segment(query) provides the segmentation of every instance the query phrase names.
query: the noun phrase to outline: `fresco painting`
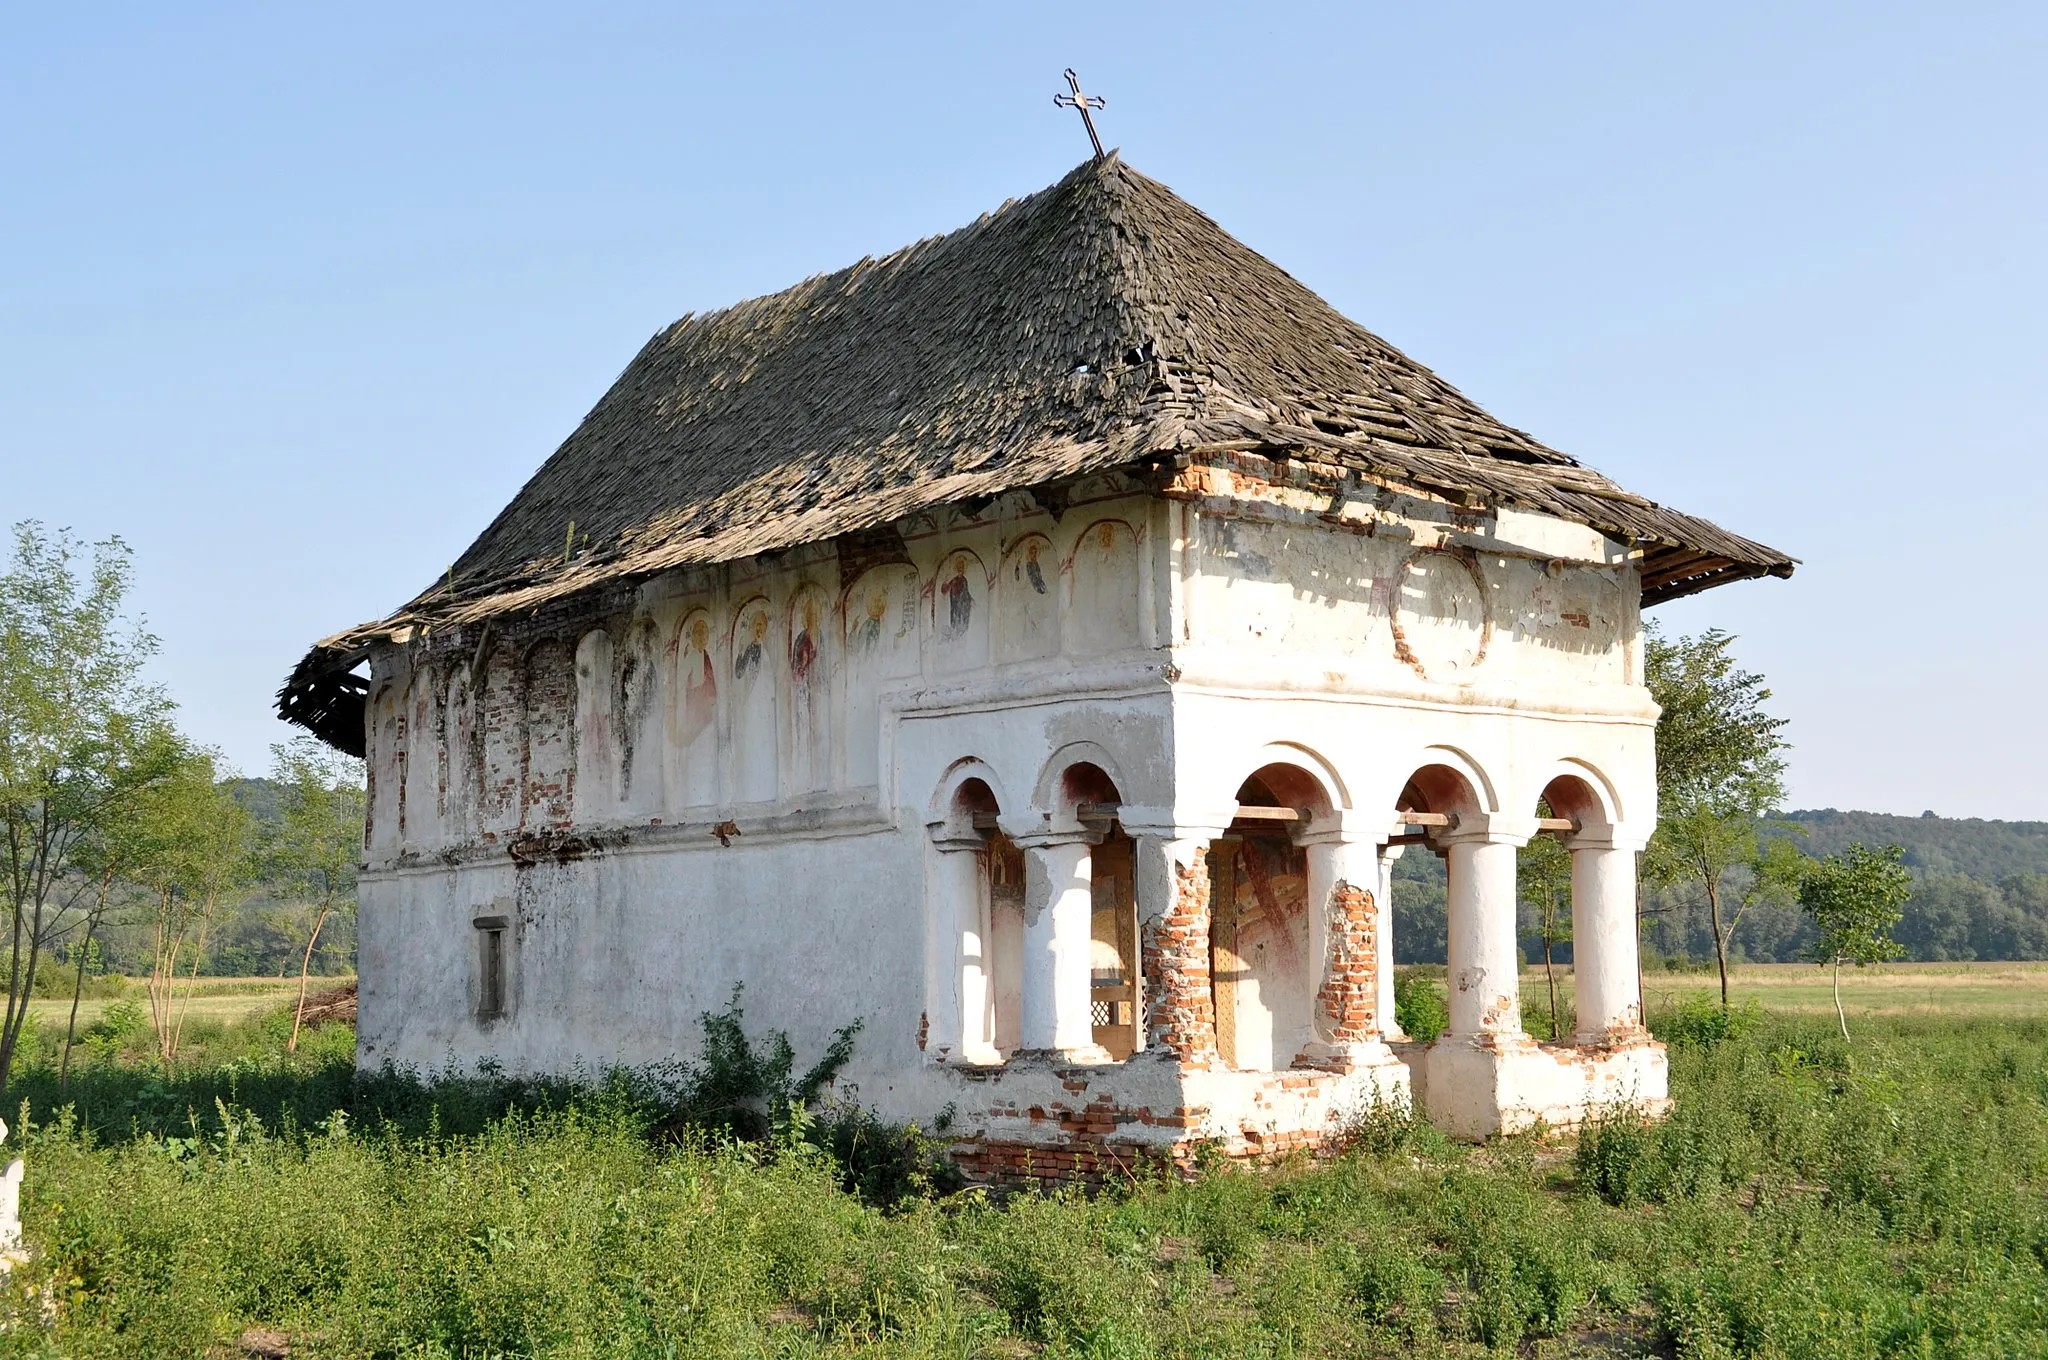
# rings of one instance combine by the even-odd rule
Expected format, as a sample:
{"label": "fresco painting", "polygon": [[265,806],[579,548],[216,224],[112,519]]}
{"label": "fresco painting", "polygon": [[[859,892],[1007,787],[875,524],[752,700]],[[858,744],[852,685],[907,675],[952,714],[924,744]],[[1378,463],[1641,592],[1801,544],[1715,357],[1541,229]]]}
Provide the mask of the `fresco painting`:
{"label": "fresco painting", "polygon": [[789,768],[791,792],[814,791],[828,786],[830,772],[828,713],[830,705],[829,669],[824,651],[829,606],[822,592],[808,585],[800,590],[791,606],[789,626]]}
{"label": "fresco painting", "polygon": [[939,643],[935,657],[941,669],[955,671],[986,665],[989,650],[987,596],[988,578],[980,559],[972,552],[961,550],[948,554],[939,567],[931,587],[934,631]]}
{"label": "fresco painting", "polygon": [[768,664],[773,623],[768,600],[756,597],[737,610],[733,631],[734,734],[732,754],[736,796],[743,801],[767,801],[776,797],[778,788],[777,676]]}
{"label": "fresco painting", "polygon": [[676,670],[680,702],[673,708],[676,724],[674,747],[678,760],[677,786],[684,806],[702,806],[716,801],[718,781],[718,743],[717,739],[718,675],[712,652],[712,621],[708,612],[699,609],[687,615],[678,628]]}
{"label": "fresco painting", "polygon": [[846,744],[847,780],[856,787],[877,782],[880,766],[880,694],[889,683],[917,674],[920,666],[920,641],[917,628],[918,574],[907,562],[873,567],[857,579],[845,596],[846,640],[844,668],[848,740]]}
{"label": "fresco painting", "polygon": [[1004,558],[1004,565],[998,577],[993,644],[995,659],[1000,663],[1035,659],[1055,655],[1059,649],[1059,614],[1057,565],[1049,539],[1033,533],[1012,545]]}
{"label": "fresco painting", "polygon": [[1102,520],[1088,527],[1081,535],[1070,561],[1071,607],[1067,615],[1070,633],[1068,650],[1078,654],[1091,654],[1143,645],[1139,632],[1139,605],[1136,537],[1129,525],[1117,520]]}

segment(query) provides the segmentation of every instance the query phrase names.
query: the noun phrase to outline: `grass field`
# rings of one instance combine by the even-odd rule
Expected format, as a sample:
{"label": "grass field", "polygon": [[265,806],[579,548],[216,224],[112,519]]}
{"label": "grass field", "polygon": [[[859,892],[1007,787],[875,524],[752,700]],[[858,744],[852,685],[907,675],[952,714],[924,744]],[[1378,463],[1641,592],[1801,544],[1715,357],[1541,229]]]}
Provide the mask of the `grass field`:
{"label": "grass field", "polygon": [[0,1357],[233,1357],[289,1341],[292,1357],[687,1357],[1116,1360],[1305,1360],[1309,1357],[1669,1357],[1679,1360],[2048,1355],[2048,1022],[1987,1016],[1871,1016],[1845,1045],[1828,1016],[1766,1010],[1739,1034],[1705,1040],[1672,1030],[1673,1116],[1655,1126],[1620,1120],[1578,1137],[1463,1148],[1394,1111],[1361,1118],[1352,1151],[1331,1161],[1130,1181],[1095,1196],[961,1192],[927,1169],[935,1144],[871,1126],[853,1143],[805,1120],[744,1144],[678,1122],[661,1089],[631,1082],[539,1089],[481,1079],[426,1085],[353,1073],[345,1043],[293,1060],[255,1056],[172,1074],[96,1062],[60,1097],[46,1074],[18,1082],[25,1228],[36,1255],[0,1293]]}
{"label": "grass field", "polygon": [[[200,978],[194,985],[183,981],[179,985],[180,1005],[188,987],[193,987],[187,1024],[206,1020],[232,1024],[297,997],[298,978]],[[55,1027],[60,1037],[71,1007],[69,998],[38,998],[30,1003],[31,1014],[38,1027]],[[89,997],[80,1001],[78,1022],[81,1033],[97,1021],[108,1007],[125,998]],[[309,994],[316,994],[353,981],[352,977],[315,977],[309,981]],[[147,996],[143,981],[136,978],[124,995],[147,1007]]]}
{"label": "grass field", "polygon": [[[1998,963],[1892,963],[1860,970],[1844,969],[1842,988],[1844,1008],[1853,1027],[1860,1017],[1942,1016],[2017,1019],[2048,1017],[2048,962],[2002,962]],[[1774,1014],[1834,1015],[1829,972],[1813,964],[1741,964],[1731,968],[1731,1000],[1738,1006],[1752,1000]],[[1650,1011],[1671,1010],[1689,997],[1716,998],[1719,979],[1710,965],[1703,971],[1648,971],[1643,978],[1645,1002]],[[1525,1007],[1533,1031],[1548,1008],[1544,972],[1538,967],[1524,970],[1522,984]],[[1569,1011],[1572,995],[1570,968],[1558,968],[1560,1004]],[[1441,968],[1416,970],[1441,976]]]}

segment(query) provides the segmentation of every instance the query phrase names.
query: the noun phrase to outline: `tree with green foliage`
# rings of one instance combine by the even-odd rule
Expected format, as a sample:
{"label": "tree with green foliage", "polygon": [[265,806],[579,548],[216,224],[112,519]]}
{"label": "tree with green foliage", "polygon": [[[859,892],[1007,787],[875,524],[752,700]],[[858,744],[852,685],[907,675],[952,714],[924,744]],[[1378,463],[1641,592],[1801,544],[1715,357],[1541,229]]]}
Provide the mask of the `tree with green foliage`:
{"label": "tree with green foliage", "polygon": [[[220,777],[215,752],[186,746],[172,775],[148,791],[138,806],[136,835],[141,844],[130,880],[148,894],[152,905],[151,963],[147,996],[161,1059],[167,1067],[175,1062],[209,932],[220,920],[223,910],[257,877],[259,848],[253,819]],[[189,956],[186,983],[181,1000],[178,983]]]}
{"label": "tree with green foliage", "polygon": [[365,788],[362,762],[331,750],[309,736],[273,747],[274,777],[283,788],[280,824],[267,850],[271,873],[305,895],[316,911],[302,957],[297,1005],[287,1051],[295,1053],[303,1021],[311,959],[325,924],[334,912],[354,913],[365,808]]}
{"label": "tree with green foliage", "polygon": [[170,703],[160,689],[143,681],[141,668],[156,650],[156,639],[122,613],[133,575],[128,547],[115,537],[86,548],[69,533],[26,520],[15,526],[13,560],[0,578],[0,856],[9,936],[6,1007],[0,1022],[0,1089],[4,1089],[29,1013],[29,1001],[43,951],[75,925],[79,906],[96,882],[86,863],[112,823],[134,799],[166,776]]}
{"label": "tree with green foliage", "polygon": [[1834,1003],[1843,1040],[1850,1038],[1840,992],[1841,965],[1847,960],[1858,968],[1901,956],[1905,951],[1890,935],[1902,917],[1902,908],[1912,893],[1912,877],[1903,864],[1903,848],[1894,844],[1875,849],[1859,843],[1851,845],[1840,853],[1809,864],[1798,890],[1799,905],[1818,931],[1813,951],[1816,961],[1832,966]]}
{"label": "tree with green foliage", "polygon": [[147,856],[164,848],[153,844],[148,823],[151,792],[173,776],[186,754],[183,739],[166,724],[159,724],[149,732],[146,748],[137,752],[135,764],[152,775],[152,783],[111,806],[74,854],[73,867],[83,885],[92,884],[92,899],[75,928],[77,938],[69,943],[75,967],[74,984],[60,1066],[60,1087],[68,1085],[71,1049],[76,1039],[78,1015],[88,965],[99,956],[99,932],[107,920],[117,886],[131,873],[141,868]]}
{"label": "tree with green foliage", "polygon": [[[1784,721],[1764,711],[1771,694],[1760,675],[1741,669],[1732,652],[1734,637],[1715,628],[1699,636],[1667,639],[1652,626],[1645,628],[1645,682],[1662,710],[1655,732],[1660,823],[1644,857],[1642,880],[1649,884],[1694,883],[1705,893],[1719,974],[1722,1006],[1729,1005],[1728,958],[1730,939],[1748,908],[1764,897],[1788,893],[1796,879],[1786,877],[1795,865],[1774,847],[1790,843],[1778,839],[1759,845],[1759,821],[1780,806],[1785,796]],[[1727,897],[1731,874],[1748,868],[1749,880],[1732,904]]]}
{"label": "tree with green foliage", "polygon": [[[1570,852],[1556,836],[1539,833],[1517,852],[1518,893],[1542,947],[1549,1002],[1550,1037],[1554,1042],[1562,1037],[1554,954],[1556,946],[1572,940],[1571,888],[1572,868]],[[1538,817],[1553,815],[1547,803],[1539,803]]]}

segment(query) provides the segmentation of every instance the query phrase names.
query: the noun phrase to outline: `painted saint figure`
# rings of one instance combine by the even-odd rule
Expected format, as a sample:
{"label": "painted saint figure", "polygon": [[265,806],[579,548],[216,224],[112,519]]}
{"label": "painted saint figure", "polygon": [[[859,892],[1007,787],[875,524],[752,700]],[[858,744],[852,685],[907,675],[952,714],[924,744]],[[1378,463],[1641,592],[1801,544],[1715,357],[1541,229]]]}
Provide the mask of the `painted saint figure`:
{"label": "painted saint figure", "polygon": [[759,669],[764,655],[763,647],[768,629],[769,620],[765,609],[757,607],[743,626],[742,640],[736,651],[734,662],[735,679],[744,679]]}
{"label": "painted saint figure", "polygon": [[940,626],[941,634],[949,640],[965,634],[970,626],[974,607],[974,601],[966,569],[967,558],[956,556],[950,563],[951,576],[938,587],[947,600],[945,619]]}

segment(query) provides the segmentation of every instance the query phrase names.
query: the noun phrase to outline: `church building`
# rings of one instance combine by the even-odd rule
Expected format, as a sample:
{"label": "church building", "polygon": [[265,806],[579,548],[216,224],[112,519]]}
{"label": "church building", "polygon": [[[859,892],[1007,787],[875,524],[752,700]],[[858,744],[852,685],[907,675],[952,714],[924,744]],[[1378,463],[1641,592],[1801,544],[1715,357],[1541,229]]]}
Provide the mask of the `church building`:
{"label": "church building", "polygon": [[[1641,497],[1496,419],[1112,153],[956,231],[661,330],[476,542],[403,609],[314,645],[279,695],[282,715],[367,761],[371,791],[360,894],[359,1063],[583,1073],[691,1056],[702,1016],[741,992],[750,1028],[787,1030],[805,1062],[850,1022],[862,1023],[839,1089],[893,1121],[949,1119],[963,1167],[983,1178],[1089,1179],[1117,1166],[1323,1147],[1376,1102],[1409,1102],[1466,1139],[1667,1101],[1665,1052],[1643,1029],[1637,962],[1636,857],[1655,825],[1654,704],[1644,685],[1641,608],[1744,578],[1791,575],[1792,558]],[[1563,1043],[1524,1032],[1518,986],[1516,849],[1550,835],[1570,850],[1577,1028]],[[1446,859],[1449,1027],[1430,1043],[1409,1041],[1394,1021],[1390,866],[1404,852]]]}

